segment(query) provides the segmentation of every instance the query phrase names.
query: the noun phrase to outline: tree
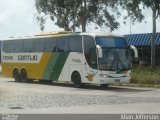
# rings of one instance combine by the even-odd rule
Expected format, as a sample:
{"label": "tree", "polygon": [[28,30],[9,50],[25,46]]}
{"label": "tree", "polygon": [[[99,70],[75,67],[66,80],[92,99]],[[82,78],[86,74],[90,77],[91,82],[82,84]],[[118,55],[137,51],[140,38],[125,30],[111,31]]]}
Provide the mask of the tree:
{"label": "tree", "polygon": [[144,19],[144,15],[142,15],[142,10],[141,11],[140,6],[144,6],[143,7],[142,9],[144,9],[148,8],[152,10],[152,19],[153,23],[152,24],[153,26],[151,40],[151,67],[153,68],[155,65],[155,48],[156,32],[156,20],[158,17],[159,15],[160,17],[160,0],[129,0],[129,2],[128,2],[124,0],[123,3],[124,1],[128,4],[123,4],[128,12],[129,13],[128,16],[132,16],[134,18],[133,21],[138,19],[139,23],[140,22]]}
{"label": "tree", "polygon": [[152,20],[153,24],[152,22],[153,28],[152,29],[151,44],[151,67],[153,68],[155,65],[155,47],[156,33],[156,20],[158,17],[159,15],[160,17],[160,0],[142,0],[144,7],[151,8],[152,12]]}
{"label": "tree", "polygon": [[[66,31],[69,30],[73,29],[74,31],[75,27],[83,26],[82,27],[82,32],[85,32],[86,30],[86,25],[89,23],[95,23],[101,27],[104,26],[110,29],[110,31],[113,31],[114,29],[118,29],[119,25],[119,24],[116,19],[116,17],[120,16],[120,12],[118,10],[118,6],[119,2],[116,1],[118,0],[35,0],[36,10],[37,8],[38,14],[38,18],[42,18],[41,17],[44,19],[47,14],[52,21],[56,21],[56,26],[57,24],[60,28],[64,28]],[[39,19],[37,20],[40,22],[41,22]],[[42,15],[43,13],[44,15],[44,16]]]}

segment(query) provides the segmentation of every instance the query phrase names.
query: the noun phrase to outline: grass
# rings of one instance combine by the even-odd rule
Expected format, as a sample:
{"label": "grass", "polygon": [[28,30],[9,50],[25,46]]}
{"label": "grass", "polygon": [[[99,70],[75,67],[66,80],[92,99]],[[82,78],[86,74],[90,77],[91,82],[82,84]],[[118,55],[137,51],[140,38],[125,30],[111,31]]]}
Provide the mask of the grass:
{"label": "grass", "polygon": [[136,67],[132,68],[131,80],[130,84],[118,84],[121,86],[137,87],[149,87],[160,88],[160,66],[157,67],[156,66],[153,70],[151,67]]}
{"label": "grass", "polygon": [[160,85],[160,67],[156,67],[153,69],[150,67],[137,67],[132,69],[132,75],[131,73],[132,78],[131,79],[131,83],[138,84],[147,84],[156,85]]}

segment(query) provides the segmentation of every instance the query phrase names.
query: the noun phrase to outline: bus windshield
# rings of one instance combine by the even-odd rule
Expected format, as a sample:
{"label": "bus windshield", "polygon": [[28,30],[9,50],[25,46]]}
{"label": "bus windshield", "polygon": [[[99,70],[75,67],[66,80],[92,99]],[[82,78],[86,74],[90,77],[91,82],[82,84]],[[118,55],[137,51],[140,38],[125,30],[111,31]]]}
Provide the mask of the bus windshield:
{"label": "bus windshield", "polygon": [[127,47],[127,45],[126,40],[122,37],[114,37],[110,38],[106,37],[96,37],[96,44],[101,46],[102,48],[103,53],[103,57],[99,59],[99,69],[102,70],[116,71],[117,70],[130,70],[131,68],[131,62],[130,51]]}

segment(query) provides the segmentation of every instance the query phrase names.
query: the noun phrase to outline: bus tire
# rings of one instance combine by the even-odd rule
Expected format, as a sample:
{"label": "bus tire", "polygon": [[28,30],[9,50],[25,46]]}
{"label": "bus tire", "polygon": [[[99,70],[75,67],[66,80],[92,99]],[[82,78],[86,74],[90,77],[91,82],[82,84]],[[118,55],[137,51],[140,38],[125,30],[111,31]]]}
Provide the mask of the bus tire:
{"label": "bus tire", "polygon": [[71,80],[73,83],[73,85],[77,88],[79,88],[83,86],[83,83],[81,81],[81,77],[79,73],[79,72],[76,71],[72,73]]}
{"label": "bus tire", "polygon": [[15,82],[20,82],[20,76],[18,70],[19,69],[14,69],[13,73],[13,77],[15,80]]}
{"label": "bus tire", "polygon": [[28,82],[28,80],[27,73],[25,69],[22,69],[20,73],[20,81],[23,82]]}

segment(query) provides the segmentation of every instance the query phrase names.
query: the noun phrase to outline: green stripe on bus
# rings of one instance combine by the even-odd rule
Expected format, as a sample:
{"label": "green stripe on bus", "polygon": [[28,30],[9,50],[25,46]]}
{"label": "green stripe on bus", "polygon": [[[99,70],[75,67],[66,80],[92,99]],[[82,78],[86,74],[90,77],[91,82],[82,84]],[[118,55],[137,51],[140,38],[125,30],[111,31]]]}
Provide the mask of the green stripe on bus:
{"label": "green stripe on bus", "polygon": [[46,64],[46,68],[44,72],[43,77],[42,79],[46,80],[50,80],[50,75],[52,74],[52,70],[54,66],[55,65],[57,60],[59,56],[59,53],[52,53],[51,57],[47,65]]}
{"label": "green stripe on bus", "polygon": [[44,73],[43,78],[45,80],[52,80],[57,81],[60,75],[64,65],[68,57],[69,53],[67,52],[63,52],[59,53],[52,53],[52,54],[47,66],[46,65],[46,69]]}

